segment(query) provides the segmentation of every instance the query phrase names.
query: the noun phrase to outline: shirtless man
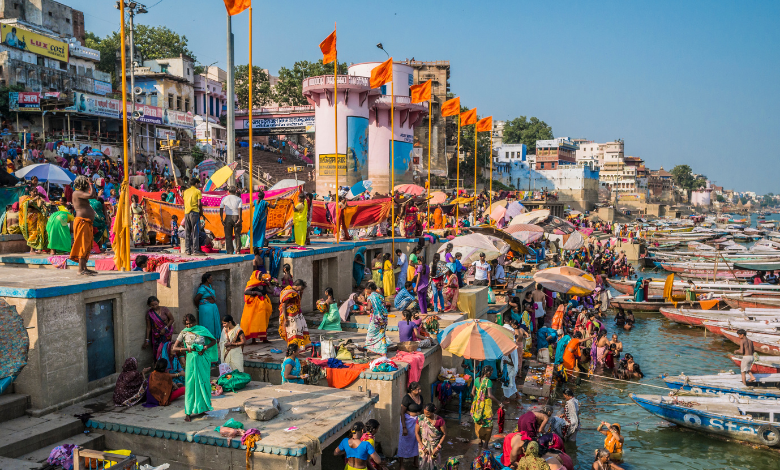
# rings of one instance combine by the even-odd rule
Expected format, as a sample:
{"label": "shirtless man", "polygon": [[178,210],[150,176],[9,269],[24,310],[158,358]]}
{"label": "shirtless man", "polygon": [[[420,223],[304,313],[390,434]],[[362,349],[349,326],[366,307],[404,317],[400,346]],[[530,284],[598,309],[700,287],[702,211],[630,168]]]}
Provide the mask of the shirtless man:
{"label": "shirtless man", "polygon": [[747,385],[746,380],[746,374],[750,374],[751,381],[756,382],[756,379],[751,371],[754,360],[754,347],[752,341],[746,337],[746,331],[740,328],[737,332],[739,339],[740,348],[734,354],[743,355],[740,368],[741,370],[741,378],[744,385]]}
{"label": "shirtless man", "polygon": [[537,322],[537,326],[540,327],[544,325],[544,321],[546,312],[545,306],[546,302],[546,297],[542,289],[542,284],[537,284],[535,290],[531,293],[531,298],[534,303],[535,317]]}
{"label": "shirtless man", "polygon": [[95,213],[88,200],[96,198],[96,191],[91,181],[85,176],[81,175],[76,178],[73,184],[74,190],[72,198],[72,202],[75,212],[75,218],[73,224],[73,230],[74,240],[70,256],[71,260],[78,261],[79,267],[79,274],[84,275],[94,275],[98,272],[87,269],[87,263],[93,244],[94,235],[93,228],[93,224]]}

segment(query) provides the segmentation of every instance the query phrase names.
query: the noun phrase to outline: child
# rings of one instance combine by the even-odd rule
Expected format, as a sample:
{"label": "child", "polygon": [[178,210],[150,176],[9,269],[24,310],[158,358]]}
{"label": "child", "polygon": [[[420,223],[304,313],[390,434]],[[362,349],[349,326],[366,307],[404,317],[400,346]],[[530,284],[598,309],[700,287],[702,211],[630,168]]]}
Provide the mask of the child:
{"label": "child", "polygon": [[171,215],[171,224],[170,228],[171,232],[171,246],[175,247],[180,245],[179,232],[178,217],[175,215]]}

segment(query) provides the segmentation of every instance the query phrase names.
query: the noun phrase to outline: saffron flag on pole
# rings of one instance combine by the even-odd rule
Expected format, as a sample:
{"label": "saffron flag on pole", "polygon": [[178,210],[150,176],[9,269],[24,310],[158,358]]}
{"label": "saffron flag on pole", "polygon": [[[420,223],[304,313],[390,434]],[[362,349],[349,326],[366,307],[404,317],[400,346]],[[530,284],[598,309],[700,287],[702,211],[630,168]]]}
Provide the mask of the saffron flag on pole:
{"label": "saffron flag on pole", "polygon": [[492,132],[492,115],[487,117],[483,118],[478,121],[476,127],[476,132]]}
{"label": "saffron flag on pole", "polygon": [[251,7],[251,0],[224,0],[227,11],[230,16],[236,15]]}
{"label": "saffron flag on pole", "polygon": [[477,110],[478,109],[474,108],[461,113],[461,126],[471,125],[472,124],[476,124],[477,120]]}
{"label": "saffron flag on pole", "polygon": [[327,64],[336,60],[337,56],[336,41],[336,31],[334,30],[326,39],[321,42],[319,46],[322,52],[323,56],[323,64]]}
{"label": "saffron flag on pole", "polygon": [[410,87],[411,95],[411,102],[412,104],[425,102],[430,100],[432,96],[432,80],[430,79],[423,84],[414,85]]}
{"label": "saffron flag on pole", "polygon": [[451,99],[444,102],[441,108],[441,113],[443,117],[454,116],[458,115],[460,112],[460,98],[456,97]]}
{"label": "saffron flag on pole", "polygon": [[371,88],[377,88],[393,80],[393,76],[392,57],[381,64],[371,70],[370,85]]}

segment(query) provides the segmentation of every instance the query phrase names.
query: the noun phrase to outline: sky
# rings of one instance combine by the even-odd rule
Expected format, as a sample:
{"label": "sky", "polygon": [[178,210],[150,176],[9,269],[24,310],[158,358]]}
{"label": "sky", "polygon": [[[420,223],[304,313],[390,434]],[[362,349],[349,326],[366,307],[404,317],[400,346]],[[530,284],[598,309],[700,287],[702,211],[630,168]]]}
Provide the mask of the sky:
{"label": "sky", "polygon": [[[343,0],[331,2],[305,0],[265,2],[255,1],[253,16],[253,64],[270,70],[272,74],[296,61],[321,59],[318,44],[338,25],[339,61],[350,63],[386,60],[385,53],[375,47],[380,41],[395,60],[450,60],[452,90],[466,107],[477,107],[479,115],[502,120],[534,115],[551,126],[556,137],[586,138],[599,143],[623,138],[626,155],[642,157],[650,169],[686,164],[726,189],[780,194],[777,166],[780,146],[773,142],[780,137],[780,1],[603,1],[599,2],[500,0],[489,2],[397,0],[390,2]],[[149,14],[136,16],[136,23],[167,26],[188,38],[190,47],[200,63],[226,65],[226,11],[221,0],[148,0]],[[102,37],[119,28],[119,13],[113,0],[59,0],[85,13],[86,29]],[[236,65],[248,63],[248,11],[233,17]]]}

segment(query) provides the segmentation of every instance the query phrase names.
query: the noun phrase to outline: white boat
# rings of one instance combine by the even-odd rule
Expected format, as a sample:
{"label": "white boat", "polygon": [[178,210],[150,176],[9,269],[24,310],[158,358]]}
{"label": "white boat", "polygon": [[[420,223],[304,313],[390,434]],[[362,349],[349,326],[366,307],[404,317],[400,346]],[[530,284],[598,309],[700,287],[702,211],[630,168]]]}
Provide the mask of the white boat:
{"label": "white boat", "polygon": [[741,397],[750,397],[761,399],[775,400],[780,399],[780,374],[754,374],[757,381],[755,385],[746,385],[742,383],[740,374],[732,371],[713,375],[688,376],[684,374],[674,377],[667,377],[663,379],[670,389],[689,391],[695,393],[714,395],[720,395],[732,393]]}

